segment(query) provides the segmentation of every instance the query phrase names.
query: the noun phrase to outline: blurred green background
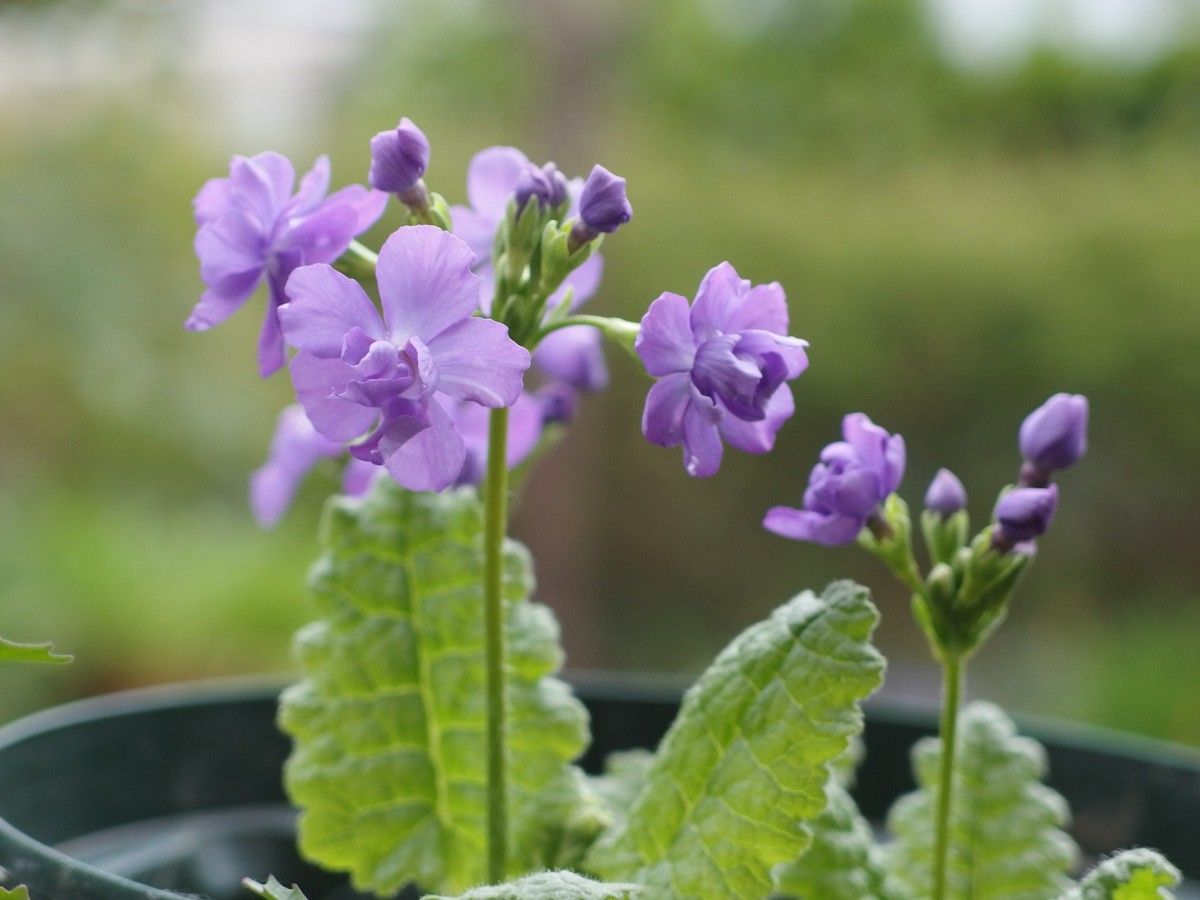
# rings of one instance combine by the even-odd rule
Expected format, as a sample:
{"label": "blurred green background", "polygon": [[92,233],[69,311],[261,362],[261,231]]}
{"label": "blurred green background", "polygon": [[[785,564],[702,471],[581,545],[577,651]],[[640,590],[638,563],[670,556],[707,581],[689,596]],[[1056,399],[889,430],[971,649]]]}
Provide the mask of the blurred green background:
{"label": "blurred green background", "polygon": [[[812,368],[797,384],[797,411],[769,458],[729,454],[719,476],[700,483],[684,476],[678,453],[646,445],[638,425],[647,380],[625,357],[611,353],[612,389],[587,401],[569,437],[532,478],[513,527],[539,559],[540,596],[560,613],[572,666],[695,674],[734,633],[801,588],[847,574],[875,587],[884,616],[877,640],[891,661],[886,695],[933,700],[937,678],[900,592],[871,558],[783,541],[758,527],[768,505],[798,502],[809,467],[846,412],[860,409],[908,439],[910,464],[902,491],[914,505],[941,464],[963,477],[977,522],[1016,470],[1015,430],[1024,415],[1057,390],[1087,393],[1092,403],[1091,449],[1084,463],[1062,476],[1063,507],[1006,626],[977,659],[970,692],[1014,707],[1200,743],[1200,358],[1200,44],[1196,3],[1160,1],[671,0],[607,2],[202,2],[17,3],[0,6],[0,633],[15,640],[52,639],[78,657],[69,669],[5,669],[0,714],[6,717],[56,700],[125,686],[226,673],[287,670],[289,634],[311,614],[303,587],[321,502],[337,485],[332,469],[314,477],[279,530],[259,532],[248,514],[244,490],[290,391],[285,376],[260,382],[252,359],[261,300],[213,333],[185,334],[181,323],[200,293],[189,200],[205,178],[225,173],[230,155],[277,148],[303,168],[328,151],[338,183],[364,180],[369,136],[409,115],[432,139],[431,187],[461,202],[466,161],[479,147],[508,142],[577,174],[599,161],[628,178],[635,220],[604,247],[609,273],[592,309],[635,318],[664,289],[691,295],[707,268],[727,258],[747,277],[786,285],[795,333],[811,340]],[[398,222],[394,209],[369,242]]]}

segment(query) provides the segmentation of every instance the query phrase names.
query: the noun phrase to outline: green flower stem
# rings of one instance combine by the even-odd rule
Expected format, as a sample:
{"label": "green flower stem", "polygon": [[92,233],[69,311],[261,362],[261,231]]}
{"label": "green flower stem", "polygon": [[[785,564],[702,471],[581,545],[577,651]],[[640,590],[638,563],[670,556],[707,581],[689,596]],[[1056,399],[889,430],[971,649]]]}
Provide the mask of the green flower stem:
{"label": "green flower stem", "polygon": [[549,334],[559,329],[581,325],[587,325],[598,329],[607,338],[619,344],[638,360],[634,343],[640,331],[640,324],[619,318],[588,315],[570,315],[544,325],[534,336],[529,349],[535,348],[539,342]]}
{"label": "green flower stem", "polygon": [[943,657],[943,687],[940,726],[941,752],[935,828],[935,842],[933,864],[933,900],[945,900],[947,887],[947,868],[949,845],[949,822],[951,806],[957,723],[964,666],[963,660],[957,655],[946,653]]}
{"label": "green flower stem", "polygon": [[360,243],[352,240],[346,250],[333,264],[334,268],[346,275],[359,281],[370,280],[374,278],[378,255]]}
{"label": "green flower stem", "polygon": [[507,785],[506,705],[504,613],[502,591],[503,546],[507,521],[508,468],[506,459],[508,408],[503,407],[491,410],[485,489],[484,584],[486,650],[487,738],[487,871],[490,884],[505,881],[508,840]]}

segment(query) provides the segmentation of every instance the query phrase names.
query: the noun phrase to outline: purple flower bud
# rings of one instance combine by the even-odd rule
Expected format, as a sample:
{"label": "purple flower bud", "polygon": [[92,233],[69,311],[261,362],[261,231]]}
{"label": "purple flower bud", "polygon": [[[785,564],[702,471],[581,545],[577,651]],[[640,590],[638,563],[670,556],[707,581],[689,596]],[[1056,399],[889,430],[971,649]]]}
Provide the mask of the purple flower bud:
{"label": "purple flower bud", "polygon": [[424,175],[429,161],[430,151],[429,143],[422,131],[407,118],[402,118],[398,126],[394,129],[378,133],[371,140],[370,145],[372,158],[368,176],[370,185],[376,189],[395,194],[404,194],[416,185]]}
{"label": "purple flower bud", "polygon": [[944,517],[948,517],[961,510],[967,505],[967,495],[961,482],[949,469],[941,468],[935,475],[929,486],[924,499],[924,505],[926,509],[937,513]]}
{"label": "purple flower bud", "polygon": [[541,407],[543,424],[567,424],[573,421],[577,412],[579,399],[577,391],[567,383],[554,381],[547,384],[537,390],[533,395]]}
{"label": "purple flower bud", "polygon": [[595,165],[585,182],[579,204],[580,217],[587,228],[596,233],[612,233],[632,218],[632,208],[626,196],[626,181],[599,165]]}
{"label": "purple flower bud", "polygon": [[568,182],[552,161],[539,168],[530,164],[517,184],[514,193],[518,211],[522,210],[531,198],[535,198],[542,209],[553,209],[562,205],[568,200]]}
{"label": "purple flower bud", "polygon": [[1032,540],[1046,531],[1054,516],[1058,501],[1058,489],[1055,484],[1045,488],[1017,488],[1007,493],[999,500],[995,512],[998,527],[993,539],[993,545],[1000,549],[1011,549],[1015,545]]}
{"label": "purple flower bud", "polygon": [[1022,456],[1035,472],[1026,473],[1028,482],[1034,484],[1039,480],[1047,482],[1050,472],[1071,466],[1084,454],[1087,444],[1088,402],[1085,396],[1060,393],[1054,395],[1025,419],[1019,430],[1019,445]]}

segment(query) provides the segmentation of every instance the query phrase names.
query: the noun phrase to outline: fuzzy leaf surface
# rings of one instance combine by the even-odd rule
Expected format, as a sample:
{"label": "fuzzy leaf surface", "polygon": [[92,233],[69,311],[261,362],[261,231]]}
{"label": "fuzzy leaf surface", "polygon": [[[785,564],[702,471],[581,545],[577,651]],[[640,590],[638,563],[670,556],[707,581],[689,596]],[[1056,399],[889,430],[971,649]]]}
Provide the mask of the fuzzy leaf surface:
{"label": "fuzzy leaf surface", "polygon": [[244,878],[242,882],[243,886],[252,893],[266,900],[308,900],[297,886],[287,887],[277,880],[274,876],[270,876],[265,884],[256,882],[249,878]]}
{"label": "fuzzy leaf surface", "polygon": [[1061,900],[1171,900],[1175,895],[1168,889],[1180,883],[1180,871],[1156,851],[1141,848],[1121,852],[1101,862],[1085,876],[1077,887],[1065,895]]}
{"label": "fuzzy leaf surface", "polygon": [[883,900],[886,896],[881,855],[870,826],[860,813],[854,801],[838,781],[832,778],[827,787],[828,804],[825,810],[812,824],[813,838],[812,844],[801,858],[775,869],[776,886],[774,896],[785,900]]}
{"label": "fuzzy leaf surface", "polygon": [[772,867],[796,859],[812,839],[805,823],[817,818],[826,806],[827,765],[863,727],[859,701],[879,685],[885,662],[868,642],[879,617],[865,588],[846,581],[831,584],[820,598],[807,591],[777,609],[768,619],[749,628],[729,645],[685,696],[681,710],[647,770],[645,784],[630,807],[627,819],[602,836],[587,858],[587,867],[608,878],[646,884],[648,896],[711,900],[767,896],[772,888]]}
{"label": "fuzzy leaf surface", "polygon": [[428,895],[422,900],[633,900],[642,896],[642,890],[638,885],[630,884],[601,883],[566,870],[537,873],[500,885],[478,887],[467,891],[456,898]]}
{"label": "fuzzy leaf surface", "polygon": [[[332,500],[323,523],[323,553],[309,577],[321,618],[298,632],[294,645],[306,678],[283,693],[279,723],[296,742],[284,774],[289,794],[301,811],[298,832],[303,853],[328,868],[350,872],[355,886],[387,896],[411,881],[428,890],[458,892],[485,880],[486,757],[485,752],[485,676],[482,590],[482,508],[472,488],[437,494],[407,492],[388,479],[379,479],[368,497]],[[528,553],[513,541],[505,547],[504,591],[508,641],[510,872],[547,868],[561,840],[558,831],[579,797],[582,783],[569,763],[588,742],[586,712],[565,684],[551,676],[561,663],[557,624],[548,608],[525,601],[534,584]]]}
{"label": "fuzzy leaf surface", "polygon": [[54,652],[53,643],[46,643],[30,644],[13,642],[0,637],[0,662],[68,663],[73,661],[73,656]]}
{"label": "fuzzy leaf surface", "polygon": [[[947,870],[947,897],[955,900],[1037,900],[1059,897],[1070,885],[1067,875],[1079,853],[1072,839],[1061,829],[1070,817],[1064,798],[1039,782],[1046,772],[1046,754],[1038,742],[1018,736],[1011,720],[994,704],[974,703],[960,710],[950,817],[950,840]],[[912,751],[918,790],[898,799],[890,812],[888,825],[895,839],[886,856],[890,881],[904,897],[927,897],[931,887],[935,813],[941,742],[931,738],[918,742]]]}

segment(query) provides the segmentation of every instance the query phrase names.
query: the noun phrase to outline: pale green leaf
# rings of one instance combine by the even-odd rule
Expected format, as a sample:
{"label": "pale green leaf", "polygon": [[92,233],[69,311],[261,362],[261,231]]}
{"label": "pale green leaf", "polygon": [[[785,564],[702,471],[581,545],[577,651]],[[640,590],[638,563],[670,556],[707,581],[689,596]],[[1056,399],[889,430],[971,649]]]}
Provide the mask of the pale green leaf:
{"label": "pale green leaf", "polygon": [[1101,862],[1085,876],[1077,887],[1065,894],[1062,900],[1169,900],[1175,895],[1168,889],[1180,883],[1180,871],[1158,853],[1150,849],[1139,848],[1123,851]]}
{"label": "pale green leaf", "polygon": [[878,617],[866,590],[850,582],[836,582],[819,598],[807,591],[775,611],[767,620],[751,627],[726,648],[685,697],[679,716],[665,737],[625,820],[600,839],[587,858],[587,867],[608,878],[644,883],[650,896],[715,899],[765,897],[772,888],[771,868],[795,859],[810,842],[808,823],[823,812],[829,761],[846,749],[848,740],[862,729],[859,701],[879,685],[885,662],[868,642]]}
{"label": "pale green leaf", "polygon": [[0,887],[0,900],[30,900],[28,890],[25,885],[20,885],[15,888],[11,889]]}
{"label": "pale green leaf", "polygon": [[601,883],[566,870],[537,873],[500,885],[478,887],[467,891],[456,898],[428,895],[422,900],[631,900],[642,896],[642,889],[636,884]]}
{"label": "pale green leaf", "polygon": [[297,886],[286,887],[271,875],[265,884],[256,882],[249,878],[242,878],[242,884],[246,889],[265,900],[308,900]]}
{"label": "pale green leaf", "polygon": [[73,656],[54,652],[53,643],[28,644],[9,641],[0,637],[0,662],[11,662],[69,663],[73,661]]}
{"label": "pale green leaf", "polygon": [[[947,871],[948,900],[1036,900],[1057,897],[1070,885],[1066,875],[1076,861],[1077,849],[1070,837],[1060,829],[1067,823],[1068,809],[1062,797],[1039,782],[1046,772],[1045,752],[1039,743],[1017,735],[1013,724],[995,704],[975,703],[960,710],[951,809],[949,857]],[[913,754],[918,790],[897,800],[887,822],[895,840],[887,849],[886,860],[893,886],[905,896],[927,898],[931,886],[936,798],[941,745],[938,739],[924,739],[914,747]]]}
{"label": "pale green leaf", "polygon": [[[284,693],[279,722],[296,743],[285,773],[289,794],[301,810],[299,833],[302,852],[327,868],[349,871],[357,887],[386,895],[413,881],[427,890],[459,891],[485,880],[485,690],[482,579],[482,508],[471,488],[437,494],[406,492],[386,478],[366,498],[332,500],[323,524],[324,553],[309,579],[322,618],[297,633],[296,651],[307,678]],[[563,841],[559,833],[581,790],[581,780],[569,763],[587,744],[586,713],[566,684],[550,676],[561,663],[557,624],[548,608],[525,601],[534,584],[527,551],[510,541],[505,550],[505,594],[509,646],[510,872],[550,867]]]}
{"label": "pale green leaf", "polygon": [[824,812],[812,823],[813,839],[811,846],[799,859],[775,869],[775,896],[792,900],[883,900],[886,896],[881,856],[869,824],[860,814],[854,801],[837,780],[832,779],[827,787],[828,804]]}

